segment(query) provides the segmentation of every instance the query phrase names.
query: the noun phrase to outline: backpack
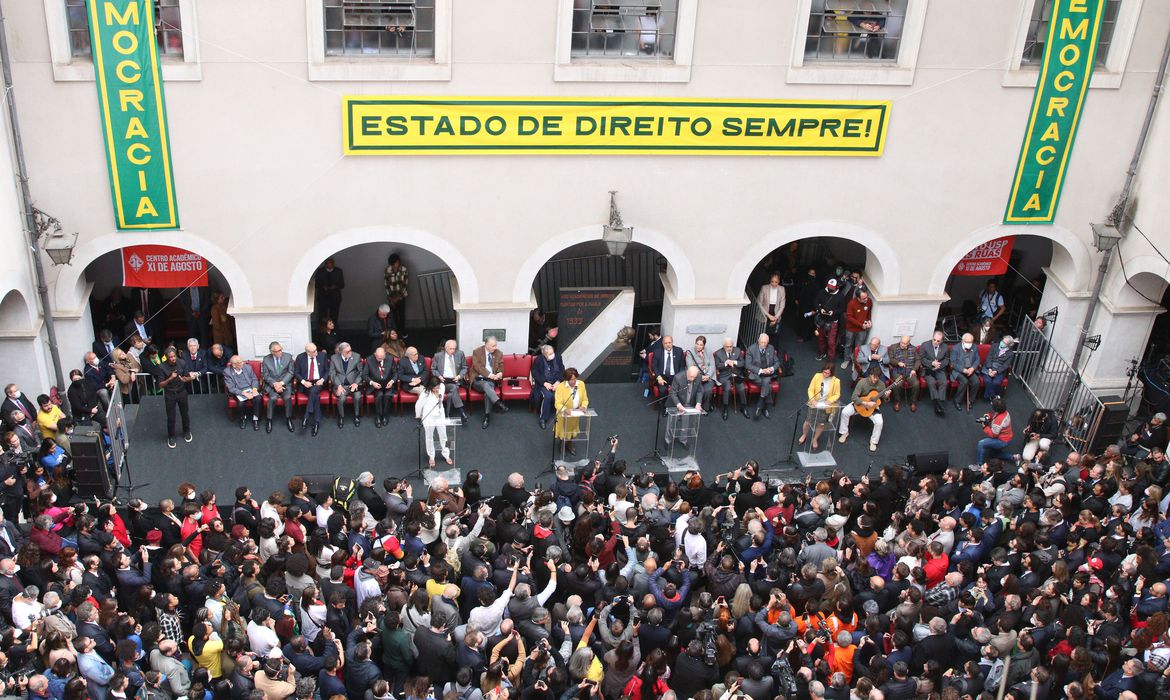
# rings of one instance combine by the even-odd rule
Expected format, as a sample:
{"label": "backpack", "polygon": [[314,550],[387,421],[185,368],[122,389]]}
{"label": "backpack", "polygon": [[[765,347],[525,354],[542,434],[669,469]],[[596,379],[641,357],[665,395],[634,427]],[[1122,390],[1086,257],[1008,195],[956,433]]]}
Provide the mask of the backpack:
{"label": "backpack", "polygon": [[348,478],[339,476],[335,480],[333,486],[333,500],[344,509],[347,509],[350,501],[356,489],[356,485],[354,481]]}

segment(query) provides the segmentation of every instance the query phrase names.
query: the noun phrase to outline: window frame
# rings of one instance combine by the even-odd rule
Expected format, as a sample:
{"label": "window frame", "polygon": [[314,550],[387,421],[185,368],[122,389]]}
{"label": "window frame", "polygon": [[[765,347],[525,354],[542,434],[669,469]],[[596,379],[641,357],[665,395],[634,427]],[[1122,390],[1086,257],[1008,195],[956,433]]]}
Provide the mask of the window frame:
{"label": "window frame", "polygon": [[451,52],[452,20],[452,0],[434,0],[434,41],[433,57],[407,56],[351,55],[327,56],[325,50],[325,16],[323,0],[305,0],[308,50],[308,78],[312,81],[450,81],[452,75]]}
{"label": "window frame", "polygon": [[654,57],[572,57],[572,35],[574,0],[557,0],[554,73],[552,78],[557,82],[660,82],[683,83],[690,81],[698,10],[698,0],[678,0],[674,38],[674,54],[672,58]]}
{"label": "window frame", "polygon": [[805,60],[805,49],[812,8],[812,0],[796,0],[795,16],[799,19],[795,26],[791,61],[786,78],[789,84],[896,85],[913,85],[926,17],[928,0],[908,0],[904,18],[897,59],[893,61],[847,61],[839,60],[825,61]]}
{"label": "window frame", "polygon": [[[64,0],[43,0],[54,81],[95,81],[92,57],[73,57],[65,4]],[[182,26],[183,56],[181,61],[159,55],[163,81],[199,81],[203,78],[200,60],[196,0],[178,0]]]}
{"label": "window frame", "polygon": [[[1137,30],[1144,0],[1122,0],[1114,27],[1114,31],[1109,47],[1109,53],[1103,66],[1095,66],[1089,85],[1089,89],[1120,89]],[[1019,7],[1019,17],[1016,36],[1002,81],[1003,87],[1018,87],[1035,88],[1039,79],[1039,71],[1034,65],[1024,65],[1023,52],[1026,45],[1031,16],[1037,0],[1021,0]]]}
{"label": "window frame", "polygon": [[[395,53],[375,53],[351,52],[344,46],[346,30],[345,18],[347,9],[345,3],[352,0],[331,0],[338,3],[332,7],[339,10],[342,18],[342,27],[331,29],[328,24],[329,13],[325,11],[324,30],[326,37],[326,59],[349,58],[385,58],[431,60],[433,55],[434,0],[420,0],[429,3],[425,8],[418,7],[419,0],[381,0],[388,4],[397,5],[406,5],[409,1],[413,23],[410,30],[412,41],[410,47],[405,50],[395,48]],[[339,53],[330,53],[329,36],[331,32],[340,34],[343,45]],[[418,30],[418,18],[421,10],[429,11],[431,30]],[[419,35],[429,35],[430,46],[424,48],[425,53],[419,53]],[[382,48],[383,40],[379,39],[379,48]],[[351,7],[358,9],[360,5]],[[332,1],[324,0],[325,4]],[[401,43],[400,37],[396,43]]]}

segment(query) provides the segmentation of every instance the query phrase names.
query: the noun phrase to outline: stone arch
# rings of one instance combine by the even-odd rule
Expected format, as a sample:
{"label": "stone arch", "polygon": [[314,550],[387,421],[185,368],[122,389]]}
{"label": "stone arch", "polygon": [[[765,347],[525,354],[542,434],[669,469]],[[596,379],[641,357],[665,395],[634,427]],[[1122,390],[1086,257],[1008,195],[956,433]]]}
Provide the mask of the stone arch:
{"label": "stone arch", "polygon": [[0,332],[31,332],[34,326],[34,315],[26,293],[16,283],[17,279],[6,279],[18,277],[14,272],[0,277],[0,289],[6,290],[0,297]]}
{"label": "stone arch", "polygon": [[[1142,294],[1158,304],[1170,279],[1170,265],[1158,255],[1141,255],[1131,259],[1126,259],[1124,263],[1124,272],[1121,265],[1113,265],[1113,271],[1108,277],[1102,291],[1103,295],[1115,303],[1123,306],[1140,305],[1144,306],[1149,304],[1149,300],[1145,299]],[[1137,290],[1130,288],[1131,283]]]}
{"label": "stone arch", "polygon": [[168,232],[164,234],[152,233],[121,233],[104,235],[82,242],[75,250],[73,264],[59,267],[60,272],[54,285],[54,308],[60,311],[79,310],[86,304],[84,273],[89,264],[101,256],[127,246],[151,244],[165,245],[183,249],[200,255],[223,276],[230,288],[232,305],[237,308],[248,308],[254,306],[252,289],[244,271],[228,251],[202,237],[182,232]]}
{"label": "stone arch", "polygon": [[1075,280],[1087,286],[1091,267],[1090,253],[1084,241],[1069,230],[1056,226],[1028,226],[995,224],[972,232],[954,245],[940,258],[933,271],[928,288],[928,294],[941,295],[945,293],[947,282],[955,265],[971,250],[988,241],[1005,236],[1037,236],[1053,241],[1052,261],[1049,266],[1064,280]]}
{"label": "stone arch", "polygon": [[479,289],[478,278],[472,265],[454,245],[444,239],[419,229],[396,226],[370,226],[347,229],[333,234],[317,242],[300,258],[292,271],[287,292],[287,302],[289,307],[305,307],[308,303],[308,289],[314,272],[327,257],[347,248],[368,243],[397,243],[425,249],[442,259],[450,268],[455,278],[456,284],[453,289],[456,304],[474,304],[479,302]]}
{"label": "stone arch", "polygon": [[[518,304],[530,303],[533,284],[542,267],[559,252],[576,244],[601,240],[602,225],[589,225],[561,233],[545,240],[525,260],[517,272],[511,302]],[[634,225],[633,241],[654,249],[667,260],[667,275],[670,287],[677,299],[692,299],[695,295],[695,273],[689,258],[672,238],[652,229]]]}
{"label": "stone arch", "polygon": [[874,293],[893,296],[900,292],[901,273],[899,260],[887,240],[875,231],[851,222],[831,220],[822,220],[800,223],[767,233],[759,237],[742,254],[729,275],[726,297],[730,299],[742,297],[749,276],[754,268],[772,251],[794,241],[822,237],[841,238],[854,241],[864,246],[867,252],[865,274]]}

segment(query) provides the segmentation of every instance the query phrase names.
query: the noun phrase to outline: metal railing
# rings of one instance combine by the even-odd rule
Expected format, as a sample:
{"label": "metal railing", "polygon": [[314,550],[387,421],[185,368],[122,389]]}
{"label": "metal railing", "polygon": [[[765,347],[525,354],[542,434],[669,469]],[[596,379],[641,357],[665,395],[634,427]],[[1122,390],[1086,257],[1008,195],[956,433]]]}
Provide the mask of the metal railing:
{"label": "metal railing", "polygon": [[663,286],[660,276],[659,255],[652,249],[628,249],[624,257],[601,255],[549,260],[537,274],[533,288],[538,305],[547,312],[555,312],[559,303],[559,293],[562,288],[601,287],[633,287],[635,291],[635,307],[657,306],[663,302]]}
{"label": "metal railing", "polygon": [[749,301],[742,310],[739,328],[739,341],[741,346],[748,348],[757,343],[760,334],[764,333],[767,325],[767,319],[755,301],[756,297],[749,285],[745,289],[745,293]]}
{"label": "metal railing", "polygon": [[453,304],[452,272],[448,270],[417,274],[416,279],[415,292],[422,311],[424,328],[437,328],[454,325],[456,321],[456,316]]}
{"label": "metal railing", "polygon": [[1104,415],[1104,406],[1071,365],[1053,348],[1047,336],[1035,327],[1033,320],[1025,315],[1021,323],[1012,371],[1038,408],[1052,411],[1058,419],[1061,439],[1069,448],[1078,451],[1086,451],[1093,443]]}
{"label": "metal railing", "polygon": [[[162,394],[163,389],[159,385],[156,377],[152,372],[141,371],[135,373],[133,382],[130,388],[130,402],[139,403],[143,397]],[[193,382],[188,385],[190,393],[194,395],[219,395],[224,393],[223,380],[221,375],[213,372],[205,372]]]}

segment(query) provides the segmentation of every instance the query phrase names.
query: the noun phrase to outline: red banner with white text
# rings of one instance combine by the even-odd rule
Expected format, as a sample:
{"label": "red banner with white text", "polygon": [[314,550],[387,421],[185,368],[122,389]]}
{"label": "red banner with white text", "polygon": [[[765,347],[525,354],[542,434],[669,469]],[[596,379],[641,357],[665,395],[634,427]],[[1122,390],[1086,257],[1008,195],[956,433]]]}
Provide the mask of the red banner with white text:
{"label": "red banner with white text", "polygon": [[203,287],[208,285],[207,277],[209,265],[202,256],[182,249],[160,245],[141,245],[122,248],[123,286],[144,288],[172,288]]}
{"label": "red banner with white text", "polygon": [[994,276],[1004,274],[1008,268],[1008,262],[1013,245],[1014,237],[1008,236],[989,241],[972,250],[960,260],[951,273],[960,276]]}

